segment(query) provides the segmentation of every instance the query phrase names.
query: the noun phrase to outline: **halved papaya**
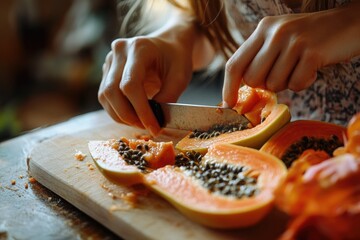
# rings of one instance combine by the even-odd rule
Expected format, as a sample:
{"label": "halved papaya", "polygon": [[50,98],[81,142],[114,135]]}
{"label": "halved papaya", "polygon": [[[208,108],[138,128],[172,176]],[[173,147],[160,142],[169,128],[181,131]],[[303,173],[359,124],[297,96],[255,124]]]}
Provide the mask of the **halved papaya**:
{"label": "halved papaya", "polygon": [[360,210],[359,205],[360,199],[358,182],[360,178],[360,157],[359,153],[360,143],[357,132],[360,132],[360,114],[356,114],[350,121],[347,127],[347,136],[344,147],[339,148],[333,153],[334,157],[329,157],[328,153],[322,150],[318,151],[311,149],[305,150],[298,159],[294,161],[292,166],[289,170],[286,179],[279,186],[275,193],[275,201],[279,209],[292,216],[292,220],[280,239],[360,239],[360,230],[356,226],[360,226]]}
{"label": "halved papaya", "polygon": [[321,150],[327,152],[330,158],[332,156],[334,150],[344,145],[344,138],[346,135],[346,128],[342,126],[326,122],[311,120],[297,120],[287,124],[270,138],[261,148],[260,150],[271,154],[284,161],[285,165],[288,167],[307,149]]}
{"label": "halved papaya", "polygon": [[177,154],[175,164],[168,160],[168,165],[157,169],[146,171],[140,171],[137,167],[129,165],[119,153],[117,149],[111,146],[114,141],[92,141],[89,145],[90,151],[94,159],[104,176],[115,182],[122,184],[143,184],[166,199],[181,212],[190,219],[203,225],[215,228],[233,228],[251,226],[260,221],[272,208],[274,200],[273,192],[285,177],[287,172],[285,165],[277,158],[269,154],[250,148],[227,144],[220,144],[212,146],[204,157],[198,153],[190,152]]}
{"label": "halved papaya", "polygon": [[[250,148],[228,144],[217,144],[210,147],[208,152],[201,160],[197,168],[193,166],[188,168],[183,167],[169,166],[155,170],[145,176],[145,184],[166,199],[188,218],[203,225],[215,228],[234,228],[251,226],[259,222],[272,209],[274,198],[273,192],[285,177],[287,172],[285,165],[277,158],[269,154]],[[212,170],[214,177],[207,177]],[[246,194],[246,189],[253,189]],[[249,180],[241,179],[245,177]],[[235,185],[240,183],[240,187]],[[231,176],[235,176],[232,180]]]}
{"label": "halved papaya", "polygon": [[105,176],[114,182],[126,185],[130,185],[143,182],[143,172],[162,167],[169,164],[172,165],[175,161],[175,150],[172,142],[155,142],[151,140],[143,140],[122,138],[119,140],[112,139],[107,141],[90,141],[88,145],[90,153],[96,165]]}
{"label": "halved papaya", "polygon": [[244,85],[239,89],[237,102],[233,109],[248,119],[250,124],[246,126],[237,126],[236,124],[228,126],[216,126],[204,132],[195,130],[194,132],[190,133],[177,143],[176,148],[181,151],[196,151],[204,154],[211,145],[218,143],[228,143],[255,148],[260,148],[267,139],[283,126],[290,121],[291,116],[288,107],[282,104],[277,104],[277,97],[275,93],[259,88],[252,88],[246,85]]}
{"label": "halved papaya", "polygon": [[191,136],[194,133],[190,133],[182,139],[176,144],[176,149],[184,152],[189,151],[194,151],[201,152],[202,154],[206,153],[208,148],[212,145],[218,143],[230,143],[243,146],[255,148],[259,148],[276,132],[283,126],[289,122],[291,117],[289,110],[287,106],[282,104],[275,104],[269,114],[261,123],[253,127],[237,131],[223,133],[217,136],[205,139],[196,138]]}

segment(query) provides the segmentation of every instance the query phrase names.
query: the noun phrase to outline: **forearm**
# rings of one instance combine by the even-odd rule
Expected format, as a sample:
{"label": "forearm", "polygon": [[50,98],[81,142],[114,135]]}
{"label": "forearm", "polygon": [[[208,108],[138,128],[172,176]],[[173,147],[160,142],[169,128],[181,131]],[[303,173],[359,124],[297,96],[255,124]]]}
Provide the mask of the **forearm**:
{"label": "forearm", "polygon": [[360,55],[360,14],[359,16],[360,8],[360,1],[356,0],[345,5],[328,11],[329,17],[328,16],[329,21],[328,24],[331,24],[334,31],[332,34],[335,34],[335,37],[338,38],[341,45],[338,46],[339,50],[346,51],[348,58],[343,60],[349,60],[353,57]]}
{"label": "forearm", "polygon": [[171,44],[180,48],[186,49],[186,51],[190,51],[192,62],[193,70],[198,70],[206,67],[212,60],[214,58],[215,52],[207,38],[205,36],[198,28],[191,17],[186,13],[182,11],[178,10],[173,10],[174,12],[170,15],[170,19],[167,19],[167,23],[163,26],[157,30],[147,35],[153,37],[159,37],[166,41],[171,42]]}

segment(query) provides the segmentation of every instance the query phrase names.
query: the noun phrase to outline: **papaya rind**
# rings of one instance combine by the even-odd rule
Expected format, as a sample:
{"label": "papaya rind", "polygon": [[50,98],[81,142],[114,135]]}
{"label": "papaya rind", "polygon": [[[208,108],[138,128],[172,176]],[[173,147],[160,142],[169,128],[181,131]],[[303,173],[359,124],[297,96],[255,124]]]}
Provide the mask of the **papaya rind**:
{"label": "papaya rind", "polygon": [[272,199],[266,202],[261,205],[254,206],[253,208],[249,208],[236,211],[220,211],[214,212],[210,211],[206,211],[194,208],[191,206],[182,204],[178,199],[173,198],[167,194],[164,190],[160,188],[155,185],[150,187],[152,191],[156,192],[170,203],[184,215],[193,221],[205,226],[218,229],[230,229],[248,227],[252,226],[256,224],[264,218],[270,211],[274,205],[274,200]]}
{"label": "papaya rind", "polygon": [[115,159],[121,159],[120,155],[116,149],[111,148],[110,144],[111,145],[110,141],[89,141],[88,146],[90,153],[95,164],[100,171],[106,178],[115,183],[123,185],[128,186],[141,183],[144,181],[142,172],[134,166],[128,165],[119,166],[115,167],[108,164],[109,161],[113,161]]}
{"label": "papaya rind", "polygon": [[[285,178],[287,171],[286,167],[282,161],[271,155],[254,149],[225,143],[226,144],[219,144],[212,146],[215,152],[218,151],[219,147],[224,146],[228,149],[243,149],[248,152],[262,155],[263,158],[275,165],[278,171],[275,177],[279,181],[273,180],[277,183],[271,183],[265,182],[263,186],[268,187],[262,190],[263,192],[261,196],[255,197],[257,198],[253,205],[237,207],[237,206],[232,209],[226,208],[221,208],[212,209],[206,206],[200,207],[194,206],[194,204],[186,203],[187,198],[182,196],[174,196],[170,194],[168,190],[160,186],[150,177],[149,179],[145,178],[145,184],[168,201],[181,212],[190,219],[196,222],[209,227],[221,229],[228,229],[244,227],[248,227],[254,225],[263,219],[267,215],[274,205],[274,192],[276,188]],[[205,157],[213,158],[213,155],[209,156],[205,154]],[[222,152],[224,156],[227,153]],[[235,201],[243,201],[241,200],[232,200]],[[266,168],[270,171],[270,167]],[[214,196],[216,199],[218,196]]]}
{"label": "papaya rind", "polygon": [[205,154],[210,146],[217,143],[231,143],[237,145],[249,147],[258,149],[276,132],[290,121],[291,115],[288,106],[283,104],[276,104],[272,110],[269,116],[260,124],[252,128],[241,131],[230,133],[226,133],[214,138],[209,139],[205,140],[200,140],[193,138],[189,138],[190,133],[182,139],[176,144],[175,148],[182,152],[191,151],[201,152],[199,153]]}

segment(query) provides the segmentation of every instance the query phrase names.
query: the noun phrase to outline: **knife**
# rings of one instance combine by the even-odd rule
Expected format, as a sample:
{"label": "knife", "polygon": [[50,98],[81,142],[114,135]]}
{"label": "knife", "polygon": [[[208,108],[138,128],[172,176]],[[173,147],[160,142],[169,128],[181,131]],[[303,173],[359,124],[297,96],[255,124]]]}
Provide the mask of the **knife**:
{"label": "knife", "polygon": [[249,124],[249,120],[245,117],[234,110],[229,108],[224,108],[216,106],[200,105],[195,105],[179,103],[159,103],[153,100],[149,100],[149,103],[159,123],[160,127],[194,131],[195,130],[201,130],[205,131],[216,125],[241,124],[245,126]]}

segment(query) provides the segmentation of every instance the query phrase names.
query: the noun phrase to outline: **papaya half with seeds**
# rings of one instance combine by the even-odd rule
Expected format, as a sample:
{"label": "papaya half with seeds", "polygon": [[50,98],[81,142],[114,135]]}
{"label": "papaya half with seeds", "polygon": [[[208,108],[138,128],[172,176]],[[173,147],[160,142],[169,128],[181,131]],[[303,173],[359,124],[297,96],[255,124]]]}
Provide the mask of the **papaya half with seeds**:
{"label": "papaya half with seeds", "polygon": [[292,163],[307,149],[312,149],[318,151],[325,151],[329,156],[329,158],[333,156],[334,150],[344,145],[344,139],[346,136],[346,128],[342,126],[326,122],[311,120],[297,120],[287,124],[270,138],[261,148],[260,150],[271,154],[282,160],[288,168],[291,167]]}
{"label": "papaya half with seeds", "polygon": [[290,121],[291,116],[288,107],[282,104],[277,104],[277,97],[275,93],[259,88],[252,88],[246,85],[244,85],[239,89],[237,102],[233,108],[236,111],[248,119],[250,124],[247,126],[237,126],[235,125],[214,127],[204,132],[194,131],[186,136],[177,143],[176,148],[181,151],[196,151],[204,154],[211,145],[218,143],[230,143],[243,146],[255,148],[260,148],[267,139],[283,126]]}
{"label": "papaya half with seeds", "polygon": [[113,139],[105,141],[90,141],[88,144],[89,151],[96,165],[103,175],[114,182],[126,185],[131,185],[143,182],[143,172],[150,170],[159,168],[169,164],[172,165],[175,161],[175,150],[172,142],[155,142],[151,140],[143,140],[122,138],[118,140]]}
{"label": "papaya half with seeds", "polygon": [[[158,169],[150,173],[145,176],[145,184],[165,198],[181,212],[190,219],[203,225],[215,228],[228,229],[233,228],[246,227],[257,224],[272,209],[274,198],[273,192],[285,177],[287,172],[285,165],[278,159],[270,155],[251,148],[244,147],[231,144],[216,144],[209,148],[208,152],[202,159],[199,165],[199,170],[192,170],[170,166]],[[206,175],[207,171],[213,171],[217,183],[210,186],[209,185],[212,178],[206,178],[200,174]],[[242,169],[234,179],[228,179],[233,170],[236,172]],[[256,188],[254,193],[246,194],[246,187]],[[249,177],[242,184],[239,180],[243,177]],[[236,182],[240,182],[240,187],[236,185]],[[221,188],[223,181],[225,186]],[[230,189],[226,192],[226,186]],[[236,189],[232,192],[231,188]],[[245,191],[242,195],[241,191]]]}
{"label": "papaya half with seeds", "polygon": [[[174,163],[155,169],[149,169],[145,171],[141,171],[135,166],[135,162],[126,161],[117,148],[112,147],[108,142],[90,142],[89,147],[92,155],[99,168],[104,175],[114,181],[120,183],[132,176],[137,181],[131,181],[126,184],[136,184],[141,183],[160,195],[191,220],[212,228],[233,228],[251,226],[260,221],[272,209],[274,198],[273,193],[276,188],[285,177],[287,172],[285,165],[278,159],[271,155],[254,149],[228,144],[220,144],[212,146],[204,157],[198,153],[189,152],[176,155]],[[129,168],[132,172],[129,175]]]}
{"label": "papaya half with seeds", "polygon": [[289,110],[287,106],[282,104],[275,104],[269,114],[261,123],[253,127],[237,131],[223,133],[217,136],[203,139],[195,137],[191,137],[193,133],[190,133],[182,139],[176,144],[176,149],[177,149],[183,152],[190,151],[195,151],[204,154],[211,145],[218,143],[230,143],[243,146],[254,148],[259,148],[276,132],[282,127],[290,121],[291,116]]}

